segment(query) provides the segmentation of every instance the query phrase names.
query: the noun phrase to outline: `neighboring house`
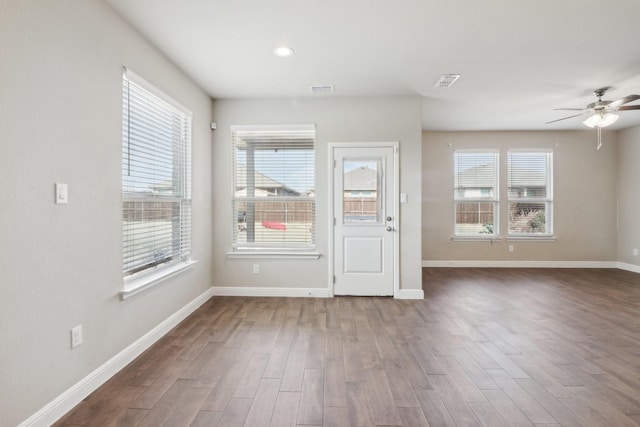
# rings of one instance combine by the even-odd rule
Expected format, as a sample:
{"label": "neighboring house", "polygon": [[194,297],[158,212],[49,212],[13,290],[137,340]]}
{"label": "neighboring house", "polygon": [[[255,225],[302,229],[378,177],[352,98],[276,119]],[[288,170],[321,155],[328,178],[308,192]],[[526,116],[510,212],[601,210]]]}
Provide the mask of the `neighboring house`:
{"label": "neighboring house", "polygon": [[[480,224],[484,227],[493,223],[493,210],[492,201],[495,200],[497,186],[494,175],[494,164],[484,164],[467,169],[454,175],[456,198],[459,202],[456,212],[456,224]],[[512,167],[510,171],[510,181],[508,191],[508,198],[544,198],[547,190],[547,179],[545,171],[523,168]],[[544,217],[544,211],[539,202],[517,202],[509,205],[509,215],[510,221],[509,228],[511,232],[531,232],[538,227],[540,211]]]}
{"label": "neighboring house", "polygon": [[[255,170],[254,175],[254,197],[273,196],[300,196],[299,192],[274,179]],[[236,172],[236,196],[241,196],[246,197],[248,188],[246,165],[237,165]]]}
{"label": "neighboring house", "polygon": [[[456,184],[456,198],[460,200],[463,199],[475,199],[490,198],[494,197],[495,184],[493,173],[493,165],[488,164],[469,168],[454,176],[454,181]],[[511,169],[511,179],[510,196],[515,197],[540,197],[546,190],[546,176],[544,171],[539,171],[527,169]]]}
{"label": "neighboring house", "polygon": [[365,166],[361,166],[346,173],[343,178],[344,198],[371,198],[375,199],[377,195],[377,171],[369,168]]}
{"label": "neighboring house", "polygon": [[[236,168],[236,188],[235,197],[240,198],[237,208],[236,218],[238,231],[247,231],[247,216],[253,217],[256,222],[264,225],[264,221],[271,222],[285,223],[291,221],[296,220],[304,222],[310,222],[310,218],[312,214],[310,207],[304,206],[304,208],[296,214],[292,215],[290,209],[297,203],[285,203],[273,200],[255,201],[251,202],[241,199],[248,196],[249,188],[251,183],[247,183],[247,170],[245,165],[238,164]],[[300,196],[301,193],[270,177],[258,171],[254,171],[253,193],[253,197],[263,198],[268,198],[271,196]]]}
{"label": "neighboring house", "polygon": [[363,221],[375,221],[378,217],[378,200],[377,196],[378,178],[377,171],[366,166],[361,166],[344,174],[343,180],[344,214],[345,220],[358,222]]}
{"label": "neighboring house", "polygon": [[471,199],[490,198],[494,197],[494,188],[496,184],[494,177],[494,164],[484,164],[467,169],[459,173],[454,175],[456,195],[456,199]]}

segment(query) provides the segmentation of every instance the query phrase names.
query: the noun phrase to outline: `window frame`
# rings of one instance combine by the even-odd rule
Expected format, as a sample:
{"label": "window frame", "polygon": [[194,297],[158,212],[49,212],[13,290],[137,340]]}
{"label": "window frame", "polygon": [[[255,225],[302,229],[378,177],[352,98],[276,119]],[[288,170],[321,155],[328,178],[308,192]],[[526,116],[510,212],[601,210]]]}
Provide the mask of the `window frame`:
{"label": "window frame", "polygon": [[[122,196],[122,247],[123,289],[120,297],[124,299],[192,267],[195,262],[191,257],[192,196],[191,192],[192,144],[192,112],[132,71],[123,68],[122,133],[122,170],[121,174]],[[171,208],[170,217],[171,229],[170,233],[153,230],[144,235],[132,229],[127,217],[142,217],[141,223],[152,223],[152,214],[148,213],[148,203],[155,203],[159,212]],[[148,256],[129,255],[131,242],[158,239],[162,233],[164,238],[162,259],[146,260]],[[142,176],[149,171],[170,176],[170,188],[165,195],[162,191],[147,188],[157,182]],[[139,149],[150,148],[157,150],[143,154],[140,149],[137,159],[138,165],[145,163],[133,178],[127,179],[124,171],[131,167],[132,146]],[[161,136],[144,136],[139,131],[135,138],[130,131],[133,116],[141,124],[148,125]],[[160,161],[162,151],[169,142],[171,149],[169,160]],[[160,114],[171,119],[170,125],[157,125]],[[145,104],[132,98],[132,89],[134,94],[150,104]],[[149,254],[149,249],[145,248],[138,254]],[[146,190],[131,190],[137,185]],[[167,246],[166,240],[168,233],[171,237]],[[170,245],[169,253],[164,253]]]}
{"label": "window frame", "polygon": [[[453,160],[452,164],[453,170],[453,227],[452,238],[455,240],[495,240],[500,238],[500,152],[496,149],[456,149],[453,153]],[[459,191],[458,183],[456,179],[457,173],[456,167],[458,154],[467,155],[477,154],[480,155],[492,155],[494,160],[494,169],[493,184],[494,193],[493,197],[482,197],[482,187],[479,197],[475,197],[463,198],[458,195]],[[456,231],[457,225],[458,206],[464,203],[490,203],[493,211],[493,221],[491,233],[459,233]],[[482,213],[479,210],[478,214]]]}
{"label": "window frame", "polygon": [[[543,240],[554,239],[554,214],[553,177],[554,173],[553,162],[553,149],[509,149],[507,152],[507,160],[506,164],[507,170],[507,201],[506,205],[507,215],[507,238],[513,240],[519,239],[526,240]],[[511,154],[544,154],[546,158],[544,175],[546,183],[545,197],[516,197],[512,196],[511,187]],[[511,216],[510,212],[512,203],[537,204],[545,203],[545,222],[546,232],[541,233],[511,232]]]}
{"label": "window frame", "polygon": [[[227,256],[233,258],[251,258],[255,257],[278,258],[318,258],[320,254],[316,252],[317,226],[317,205],[315,196],[317,177],[317,138],[315,125],[231,125],[232,155],[232,162],[231,197],[232,227],[231,250],[227,252]],[[313,176],[311,193],[306,195],[258,195],[251,197],[236,194],[239,165],[237,161],[238,145],[238,135],[261,132],[272,134],[280,132],[284,134],[291,133],[310,134],[312,154]],[[241,202],[248,203],[257,203],[267,201],[273,202],[293,203],[302,202],[311,204],[310,212],[311,218],[310,230],[311,234],[310,241],[306,242],[290,242],[292,243],[261,241],[248,242],[238,240],[241,232],[239,227],[242,223],[239,218],[240,212],[238,207]],[[248,170],[256,170],[255,161],[253,167],[243,166]],[[281,148],[277,147],[276,149],[287,150],[285,141]],[[306,149],[303,143],[300,147],[291,149]],[[275,148],[271,144],[270,149]]]}

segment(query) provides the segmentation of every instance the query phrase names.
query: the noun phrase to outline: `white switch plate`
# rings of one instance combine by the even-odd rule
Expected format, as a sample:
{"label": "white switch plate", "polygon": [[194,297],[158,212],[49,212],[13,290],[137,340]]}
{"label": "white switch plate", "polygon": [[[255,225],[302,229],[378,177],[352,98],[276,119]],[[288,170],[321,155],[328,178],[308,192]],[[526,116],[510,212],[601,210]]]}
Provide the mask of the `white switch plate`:
{"label": "white switch plate", "polygon": [[253,272],[254,274],[258,274],[260,273],[260,269],[259,264],[253,264]]}
{"label": "white switch plate", "polygon": [[407,203],[408,201],[408,194],[406,193],[400,193],[400,203]]}
{"label": "white switch plate", "polygon": [[514,252],[514,247],[513,245],[509,245],[508,247],[508,251],[510,252]]}
{"label": "white switch plate", "polygon": [[632,251],[633,256],[638,256],[639,252],[638,253],[638,248],[634,248]]}
{"label": "white switch plate", "polygon": [[77,347],[83,343],[82,326],[83,325],[79,325],[71,329],[71,347],[72,349]]}
{"label": "white switch plate", "polygon": [[55,203],[58,204],[67,204],[68,202],[68,185],[64,183],[56,183],[55,186]]}

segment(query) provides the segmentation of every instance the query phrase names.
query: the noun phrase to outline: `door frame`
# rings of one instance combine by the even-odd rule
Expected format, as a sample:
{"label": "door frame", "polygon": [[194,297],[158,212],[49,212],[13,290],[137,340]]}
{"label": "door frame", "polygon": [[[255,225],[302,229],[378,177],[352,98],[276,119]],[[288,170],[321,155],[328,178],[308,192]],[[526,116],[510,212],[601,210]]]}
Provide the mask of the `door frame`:
{"label": "door frame", "polygon": [[328,143],[328,197],[329,199],[328,208],[328,281],[329,297],[334,297],[335,283],[334,284],[335,266],[335,252],[334,248],[335,242],[334,218],[335,208],[334,168],[335,152],[335,148],[393,148],[393,162],[394,166],[393,187],[393,191],[394,195],[393,200],[393,226],[394,230],[393,237],[393,297],[397,298],[399,294],[400,263],[399,244],[399,235],[401,227],[400,218],[400,206],[399,202],[400,192],[399,148],[400,144],[399,141],[391,141],[387,142],[336,142]]}

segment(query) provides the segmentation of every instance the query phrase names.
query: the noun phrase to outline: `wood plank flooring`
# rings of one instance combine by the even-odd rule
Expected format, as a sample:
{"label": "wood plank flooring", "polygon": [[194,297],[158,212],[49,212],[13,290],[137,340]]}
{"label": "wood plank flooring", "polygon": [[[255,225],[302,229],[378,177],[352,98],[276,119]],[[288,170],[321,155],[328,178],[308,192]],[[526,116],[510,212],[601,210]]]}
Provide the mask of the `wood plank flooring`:
{"label": "wood plank flooring", "polygon": [[640,275],[614,269],[468,269],[424,268],[423,277],[424,301],[395,300],[390,298],[340,297],[330,299],[214,297],[60,420],[58,426],[489,426],[640,426]]}

